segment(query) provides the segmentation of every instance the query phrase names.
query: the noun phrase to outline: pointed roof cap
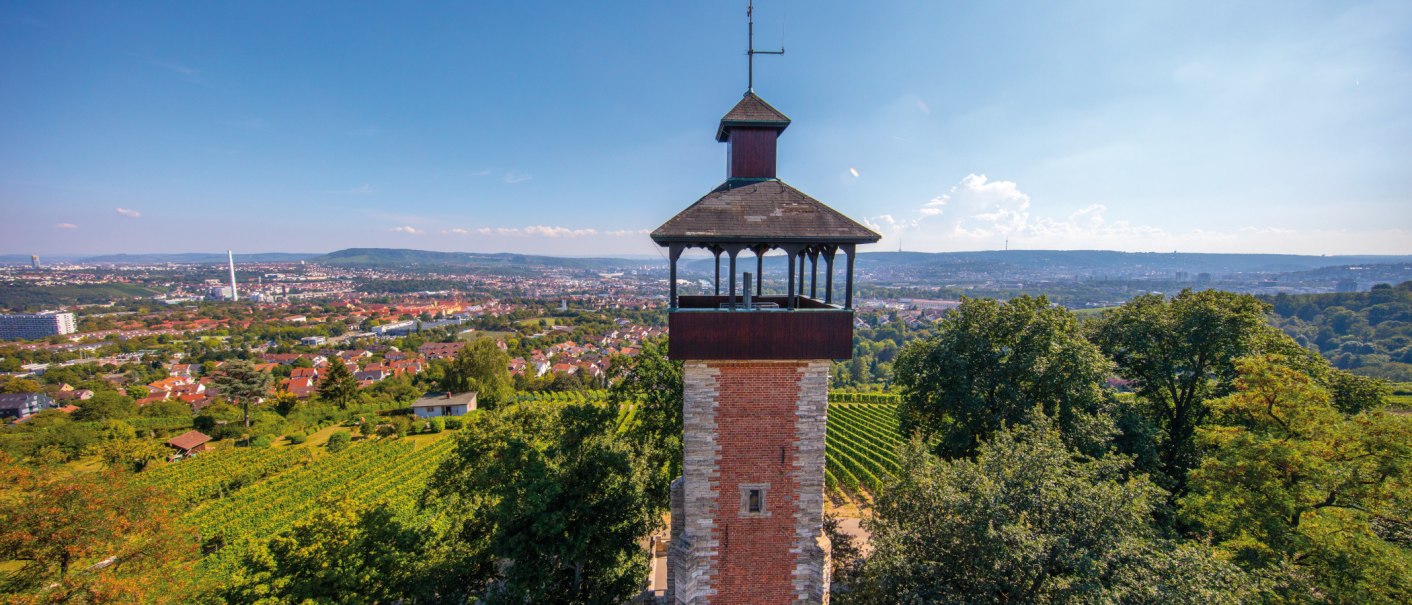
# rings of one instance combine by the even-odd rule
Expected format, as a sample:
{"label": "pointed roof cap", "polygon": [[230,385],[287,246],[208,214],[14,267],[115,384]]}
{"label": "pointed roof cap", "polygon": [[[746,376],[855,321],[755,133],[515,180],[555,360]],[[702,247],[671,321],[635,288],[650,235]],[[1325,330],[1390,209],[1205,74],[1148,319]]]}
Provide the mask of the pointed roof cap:
{"label": "pointed roof cap", "polygon": [[718,187],[652,232],[651,237],[657,244],[681,243],[696,245],[719,243],[772,244],[790,243],[827,244],[872,243],[881,239],[879,235],[819,201],[776,179],[757,180],[731,179]]}
{"label": "pointed roof cap", "polygon": [[790,124],[791,120],[786,116],[763,100],[752,91],[747,91],[744,96],[721,120],[716,137],[719,142],[725,142],[731,129],[738,126],[775,128],[782,131]]}

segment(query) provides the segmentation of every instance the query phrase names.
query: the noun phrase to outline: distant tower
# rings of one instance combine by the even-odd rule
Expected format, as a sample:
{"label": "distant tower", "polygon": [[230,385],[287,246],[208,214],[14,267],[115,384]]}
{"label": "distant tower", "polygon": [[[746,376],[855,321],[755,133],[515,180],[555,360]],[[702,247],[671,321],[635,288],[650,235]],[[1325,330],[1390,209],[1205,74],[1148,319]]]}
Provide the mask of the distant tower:
{"label": "distant tower", "polygon": [[32,255],[31,257],[32,265],[32,269],[36,270],[40,270],[42,268],[39,255]]}
{"label": "distant tower", "polygon": [[[776,140],[791,121],[751,91],[721,120],[716,139],[729,145],[728,180],[651,233],[652,240],[670,251],[670,358],[684,362],[684,475],[672,483],[668,595],[675,604],[820,604],[828,601],[831,543],[822,531],[828,374],[832,361],[851,358],[853,271],[856,244],[877,242],[881,236],[776,178]],[[715,295],[678,296],[677,265],[683,250],[695,247],[710,251],[716,258]],[[762,292],[763,255],[772,250],[784,251],[788,267],[783,292]],[[847,255],[842,305],[835,303],[834,259],[839,251]],[[737,258],[742,252],[756,255],[755,276],[737,273]],[[729,260],[728,289],[721,295],[721,255]]]}
{"label": "distant tower", "polygon": [[233,259],[233,251],[228,250],[229,269],[230,275],[231,299],[233,301],[238,301],[239,299],[237,288],[235,270]]}

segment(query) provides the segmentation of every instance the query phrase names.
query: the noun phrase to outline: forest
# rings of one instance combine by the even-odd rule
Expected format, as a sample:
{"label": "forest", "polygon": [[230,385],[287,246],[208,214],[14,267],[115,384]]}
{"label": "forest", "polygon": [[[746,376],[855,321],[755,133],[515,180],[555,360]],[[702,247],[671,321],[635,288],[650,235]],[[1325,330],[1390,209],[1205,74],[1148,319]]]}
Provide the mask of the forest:
{"label": "forest", "polygon": [[1338,368],[1398,382],[1412,382],[1412,281],[1395,285],[1379,284],[1367,292],[1300,295],[1278,295],[1263,299],[1271,304],[1277,326],[1303,346],[1316,349]]}

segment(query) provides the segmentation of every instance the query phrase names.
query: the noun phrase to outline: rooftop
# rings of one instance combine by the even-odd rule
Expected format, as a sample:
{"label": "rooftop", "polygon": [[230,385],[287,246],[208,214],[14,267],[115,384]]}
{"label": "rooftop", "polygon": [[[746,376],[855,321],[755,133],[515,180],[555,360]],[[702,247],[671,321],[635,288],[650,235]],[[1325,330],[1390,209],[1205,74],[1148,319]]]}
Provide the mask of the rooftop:
{"label": "rooftop", "polygon": [[726,142],[729,132],[734,127],[764,127],[775,128],[782,131],[792,122],[789,118],[759,97],[752,91],[748,91],[744,96],[721,120],[717,135],[717,141]]}
{"label": "rooftop", "polygon": [[462,405],[468,405],[476,401],[478,393],[474,391],[469,392],[452,394],[444,393],[430,393],[423,397],[412,403],[410,407],[436,407]]}
{"label": "rooftop", "polygon": [[733,179],[725,182],[652,232],[651,238],[659,244],[677,243],[702,244],[731,242],[740,243],[870,243],[878,241],[880,235],[778,179],[755,180]]}

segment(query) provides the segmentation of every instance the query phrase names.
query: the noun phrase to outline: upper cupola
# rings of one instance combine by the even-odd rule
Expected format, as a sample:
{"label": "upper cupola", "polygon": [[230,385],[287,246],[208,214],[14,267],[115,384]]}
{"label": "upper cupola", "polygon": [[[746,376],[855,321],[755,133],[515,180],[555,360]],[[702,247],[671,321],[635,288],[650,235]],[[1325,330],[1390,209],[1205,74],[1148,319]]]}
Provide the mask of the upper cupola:
{"label": "upper cupola", "polygon": [[721,119],[716,136],[717,140],[728,144],[728,179],[776,179],[776,163],[777,139],[790,123],[790,119],[762,99],[752,91],[748,91],[740,101]]}

